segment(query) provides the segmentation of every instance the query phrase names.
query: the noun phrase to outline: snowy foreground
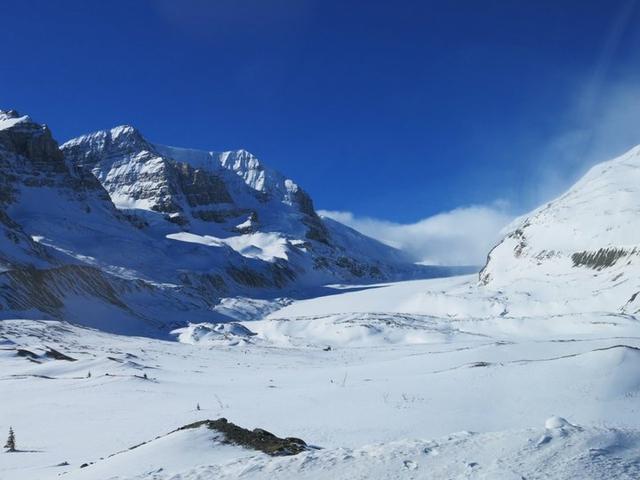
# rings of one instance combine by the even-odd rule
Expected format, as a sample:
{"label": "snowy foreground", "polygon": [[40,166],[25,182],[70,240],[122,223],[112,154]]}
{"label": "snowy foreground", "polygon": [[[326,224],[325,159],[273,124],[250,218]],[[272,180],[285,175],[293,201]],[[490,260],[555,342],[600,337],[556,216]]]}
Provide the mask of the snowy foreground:
{"label": "snowy foreground", "polygon": [[[482,296],[474,290],[477,276],[387,284],[294,303],[261,320],[226,325],[196,324],[176,332],[177,342],[114,335],[57,322],[25,320],[0,321],[0,434],[13,425],[20,453],[0,454],[0,479],[233,479],[237,478],[302,479],[414,478],[439,479],[605,479],[640,478],[640,323],[630,315],[598,313],[569,313],[552,316],[513,316],[502,306],[500,297]],[[281,437],[299,437],[313,447],[299,455],[276,457],[222,442],[219,434],[203,427],[170,433],[185,424],[222,417],[246,428],[263,428]],[[76,360],[56,359],[50,348]]]}

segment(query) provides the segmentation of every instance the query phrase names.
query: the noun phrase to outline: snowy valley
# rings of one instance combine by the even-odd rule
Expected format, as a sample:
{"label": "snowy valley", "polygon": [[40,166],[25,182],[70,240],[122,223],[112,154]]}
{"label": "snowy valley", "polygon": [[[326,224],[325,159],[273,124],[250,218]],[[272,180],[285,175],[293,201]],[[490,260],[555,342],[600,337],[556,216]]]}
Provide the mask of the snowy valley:
{"label": "snowy valley", "polygon": [[18,452],[0,455],[0,479],[174,480],[235,479],[635,479],[640,478],[640,298],[640,147],[593,168],[568,192],[511,224],[479,273],[460,268],[416,266],[405,255],[332,220],[319,217],[307,192],[244,150],[218,153],[155,145],[133,127],[119,127],[70,140],[58,148],[48,129],[15,112],[0,113],[0,315],[0,432],[14,428]]}

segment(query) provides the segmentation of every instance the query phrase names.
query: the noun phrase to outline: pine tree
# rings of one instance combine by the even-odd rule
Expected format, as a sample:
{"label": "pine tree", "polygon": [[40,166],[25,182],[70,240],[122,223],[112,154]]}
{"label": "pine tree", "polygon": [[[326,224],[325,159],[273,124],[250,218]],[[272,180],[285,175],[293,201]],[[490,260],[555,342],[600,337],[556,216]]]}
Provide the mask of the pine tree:
{"label": "pine tree", "polygon": [[4,448],[7,449],[7,452],[15,452],[16,448],[15,435],[13,430],[10,426],[8,438]]}

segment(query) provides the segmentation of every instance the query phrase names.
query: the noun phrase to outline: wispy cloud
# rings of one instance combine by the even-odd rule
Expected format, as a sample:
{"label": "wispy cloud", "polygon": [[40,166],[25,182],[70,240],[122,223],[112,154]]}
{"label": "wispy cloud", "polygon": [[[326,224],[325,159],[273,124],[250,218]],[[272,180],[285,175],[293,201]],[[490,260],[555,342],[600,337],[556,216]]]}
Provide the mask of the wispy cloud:
{"label": "wispy cloud", "polygon": [[410,224],[402,224],[369,217],[358,217],[349,212],[320,210],[320,214],[336,220],[386,244],[396,247],[410,254],[415,261],[441,265],[481,265],[485,263],[487,253],[500,238],[500,230],[511,221],[512,217],[508,212],[508,205],[504,202],[496,202],[491,205],[477,205],[458,208],[432,216]]}

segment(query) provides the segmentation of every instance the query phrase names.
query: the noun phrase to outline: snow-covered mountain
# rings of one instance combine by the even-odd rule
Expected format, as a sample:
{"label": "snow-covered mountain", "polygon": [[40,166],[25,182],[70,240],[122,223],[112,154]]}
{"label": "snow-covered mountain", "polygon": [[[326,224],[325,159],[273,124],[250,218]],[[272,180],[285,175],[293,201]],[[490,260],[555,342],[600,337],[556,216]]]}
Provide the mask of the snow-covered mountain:
{"label": "snow-covered mountain", "polygon": [[217,321],[228,319],[216,307],[221,299],[240,295],[261,298],[303,295],[305,290],[330,282],[368,282],[432,274],[436,271],[410,264],[403,254],[336,222],[319,218],[307,193],[289,179],[266,167],[245,150],[217,154],[150,144],[134,127],[119,127],[74,139],[59,148],[48,128],[14,111],[1,111],[0,120],[0,235],[0,303],[4,318],[18,313],[65,319],[118,332],[153,334],[190,320]]}
{"label": "snow-covered mountain", "polygon": [[514,222],[505,238],[489,253],[487,263],[480,275],[481,283],[491,289],[527,292],[546,301],[549,312],[556,310],[604,310],[636,313],[640,308],[640,179],[640,145],[617,158],[594,166],[588,173],[564,194]]}
{"label": "snow-covered mountain", "polygon": [[212,247],[228,246],[243,257],[270,262],[284,260],[298,283],[315,285],[326,281],[383,280],[420,272],[403,253],[362,235],[336,222],[321,219],[316,212],[310,196],[293,181],[263,165],[256,157],[244,150],[219,153],[163,146],[149,142],[134,127],[123,126],[97,132],[68,141],[61,148],[68,160],[83,170],[90,170],[107,190],[115,206],[122,211],[145,220],[147,229],[155,235],[161,235],[172,240],[205,245]]}
{"label": "snow-covered mountain", "polygon": [[306,193],[292,181],[275,172],[265,168],[254,156],[243,150],[219,153],[175,148],[152,144],[144,139],[139,131],[129,126],[121,126],[105,131],[101,131],[74,139],[64,144],[62,149],[67,157],[80,167],[91,170],[107,190],[117,208],[157,212],[163,214],[167,220],[194,231],[206,231],[229,235],[260,230],[282,231],[328,243],[327,233],[314,210],[312,201]]}

